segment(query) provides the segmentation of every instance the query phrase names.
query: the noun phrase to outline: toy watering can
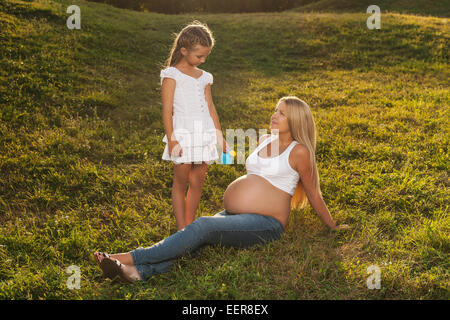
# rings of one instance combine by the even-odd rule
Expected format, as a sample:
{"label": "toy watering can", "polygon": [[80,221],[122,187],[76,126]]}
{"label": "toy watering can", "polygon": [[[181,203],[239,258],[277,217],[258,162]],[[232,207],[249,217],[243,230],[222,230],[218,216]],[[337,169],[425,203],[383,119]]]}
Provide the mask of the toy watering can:
{"label": "toy watering can", "polygon": [[236,152],[233,150],[227,150],[227,152],[222,152],[222,164],[232,164],[233,162],[233,158],[236,156]]}

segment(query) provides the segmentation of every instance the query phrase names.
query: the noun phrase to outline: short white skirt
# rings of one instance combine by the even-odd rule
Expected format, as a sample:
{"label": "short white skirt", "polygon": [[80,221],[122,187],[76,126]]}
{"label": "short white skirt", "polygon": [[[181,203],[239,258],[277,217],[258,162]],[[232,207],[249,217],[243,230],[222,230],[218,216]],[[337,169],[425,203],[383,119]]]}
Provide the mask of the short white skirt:
{"label": "short white skirt", "polygon": [[174,136],[179,143],[182,149],[182,156],[173,156],[169,154],[168,141],[167,135],[164,136],[163,140],[166,144],[162,157],[163,160],[173,161],[175,164],[186,163],[198,163],[205,162],[209,164],[218,159],[219,155],[217,147],[217,133],[212,119],[209,114],[205,115],[201,114],[201,115],[180,116],[176,115],[173,116],[173,122]]}

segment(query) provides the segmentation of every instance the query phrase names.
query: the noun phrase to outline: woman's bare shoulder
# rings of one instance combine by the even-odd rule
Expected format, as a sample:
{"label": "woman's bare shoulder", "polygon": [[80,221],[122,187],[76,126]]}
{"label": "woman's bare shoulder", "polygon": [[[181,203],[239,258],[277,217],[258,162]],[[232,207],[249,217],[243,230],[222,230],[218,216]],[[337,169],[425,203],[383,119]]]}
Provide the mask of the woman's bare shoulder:
{"label": "woman's bare shoulder", "polygon": [[308,150],[308,149],[305,145],[301,143],[298,143],[293,147],[292,152],[293,152],[297,154],[299,154],[305,152],[309,153]]}
{"label": "woman's bare shoulder", "polygon": [[293,148],[289,156],[290,156],[290,161],[291,159],[295,166],[291,166],[297,171],[299,171],[298,169],[303,166],[309,166],[310,162],[309,160],[310,156],[308,148],[305,145],[298,143]]}

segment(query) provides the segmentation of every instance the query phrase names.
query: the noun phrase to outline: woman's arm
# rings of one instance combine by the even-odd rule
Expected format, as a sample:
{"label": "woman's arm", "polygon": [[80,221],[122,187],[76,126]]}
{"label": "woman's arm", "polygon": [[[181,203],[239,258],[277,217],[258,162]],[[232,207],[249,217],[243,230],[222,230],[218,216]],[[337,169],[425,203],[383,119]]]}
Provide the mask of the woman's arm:
{"label": "woman's arm", "polygon": [[331,216],[325,203],[322,197],[316,188],[314,188],[313,182],[311,174],[310,156],[308,150],[305,146],[299,145],[293,148],[294,153],[296,161],[296,170],[299,174],[303,187],[310,203],[312,207],[318,215],[323,222],[333,230],[337,229],[337,227]]}

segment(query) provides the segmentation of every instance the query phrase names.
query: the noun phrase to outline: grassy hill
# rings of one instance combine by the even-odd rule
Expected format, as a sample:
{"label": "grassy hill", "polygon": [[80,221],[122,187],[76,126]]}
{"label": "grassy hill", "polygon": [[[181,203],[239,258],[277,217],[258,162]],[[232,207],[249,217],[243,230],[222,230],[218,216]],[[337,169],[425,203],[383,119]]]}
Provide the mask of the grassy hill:
{"label": "grassy hill", "polygon": [[[449,299],[449,152],[449,26],[446,18],[384,13],[381,30],[367,30],[365,11],[349,13],[309,13],[299,12],[236,14],[168,15],[135,12],[84,1],[0,1],[0,205],[0,299],[426,299]],[[278,98],[290,94],[299,96],[311,105],[318,130],[317,158],[324,200],[336,221],[352,225],[352,231],[331,235],[310,208],[293,214],[284,238],[268,246],[241,250],[230,248],[207,248],[194,259],[181,259],[168,274],[158,276],[143,284],[122,287],[103,279],[92,257],[93,251],[121,252],[152,244],[176,231],[171,205],[172,165],[161,160],[164,131],[160,113],[159,72],[172,43],[172,34],[195,18],[207,23],[218,41],[206,63],[199,67],[214,74],[213,97],[223,128],[269,128],[269,120]],[[215,164],[209,167],[198,215],[210,215],[222,210],[222,194],[228,184],[246,172],[243,165],[224,166]],[[68,30],[66,8],[73,3],[81,7],[81,30]],[[66,269],[73,264],[81,267],[81,289],[68,290]],[[377,265],[381,271],[381,290],[367,290],[368,266]]]}
{"label": "grassy hill", "polygon": [[385,12],[389,12],[430,16],[449,17],[450,15],[450,6],[448,0],[438,0],[434,1],[424,0],[380,0],[376,1],[370,0],[317,0],[313,1],[307,0],[304,4],[288,11],[305,12],[365,12],[369,6],[374,4],[379,6],[382,13]]}

